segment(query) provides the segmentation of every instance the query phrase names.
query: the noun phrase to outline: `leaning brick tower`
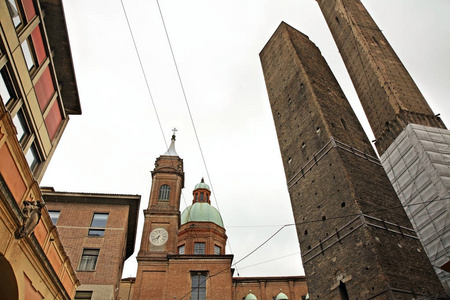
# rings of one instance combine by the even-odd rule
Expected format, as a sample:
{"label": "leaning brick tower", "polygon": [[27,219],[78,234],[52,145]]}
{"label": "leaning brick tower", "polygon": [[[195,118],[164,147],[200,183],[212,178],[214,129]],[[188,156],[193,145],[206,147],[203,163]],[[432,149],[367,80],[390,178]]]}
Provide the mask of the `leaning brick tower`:
{"label": "leaning brick tower", "polygon": [[376,139],[375,145],[381,157],[381,161],[422,243],[433,266],[448,294],[450,295],[450,144],[450,132],[438,116],[434,114],[430,107],[406,69],[360,0],[317,0],[318,3],[333,36],[359,97]]}
{"label": "leaning brick tower", "polygon": [[368,139],[336,80],[317,47],[304,35],[283,22],[260,53],[267,89],[276,129],[301,249],[303,263],[311,299],[410,299],[414,297],[444,294],[444,290],[435,274],[387,176]]}
{"label": "leaning brick tower", "polygon": [[363,5],[359,0],[317,0],[351,78],[370,124],[376,138],[376,147],[381,156],[407,124],[411,123],[440,128],[446,128],[440,118],[435,115],[406,69],[380,30]]}

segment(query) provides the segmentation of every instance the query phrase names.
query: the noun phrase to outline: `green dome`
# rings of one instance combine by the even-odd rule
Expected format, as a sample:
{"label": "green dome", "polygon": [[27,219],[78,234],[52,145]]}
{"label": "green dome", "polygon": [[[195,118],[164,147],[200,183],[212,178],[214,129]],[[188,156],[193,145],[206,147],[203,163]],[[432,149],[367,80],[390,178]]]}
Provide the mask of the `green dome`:
{"label": "green dome", "polygon": [[253,294],[250,292],[245,298],[245,300],[257,300],[257,297]]}
{"label": "green dome", "polygon": [[192,205],[186,208],[183,212],[181,216],[181,225],[185,224],[189,222],[212,222],[222,227],[224,227],[222,218],[218,210],[212,206],[208,203],[202,202],[197,202]]}
{"label": "green dome", "polygon": [[277,295],[276,300],[284,300],[289,299],[286,294],[285,294],[281,292]]}
{"label": "green dome", "polygon": [[208,189],[206,190],[210,191],[210,187],[205,183],[204,184],[203,179],[202,177],[202,182],[198,183],[195,187],[194,190],[199,189]]}

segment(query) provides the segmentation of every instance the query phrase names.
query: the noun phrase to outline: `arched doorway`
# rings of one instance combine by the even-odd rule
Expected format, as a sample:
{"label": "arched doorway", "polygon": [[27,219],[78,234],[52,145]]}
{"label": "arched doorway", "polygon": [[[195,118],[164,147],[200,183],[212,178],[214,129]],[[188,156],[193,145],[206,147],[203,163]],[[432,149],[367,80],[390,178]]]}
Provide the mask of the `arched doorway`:
{"label": "arched doorway", "polygon": [[0,268],[1,272],[0,289],[1,293],[0,294],[0,300],[18,300],[18,288],[16,279],[11,265],[7,259],[2,255],[0,255]]}

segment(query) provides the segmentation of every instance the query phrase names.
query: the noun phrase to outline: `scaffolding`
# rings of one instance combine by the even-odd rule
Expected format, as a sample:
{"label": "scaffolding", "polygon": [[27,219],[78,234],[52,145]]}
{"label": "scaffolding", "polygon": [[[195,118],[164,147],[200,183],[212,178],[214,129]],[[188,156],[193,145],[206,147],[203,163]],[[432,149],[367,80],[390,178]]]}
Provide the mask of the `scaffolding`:
{"label": "scaffolding", "polygon": [[437,274],[448,294],[450,294],[450,273],[440,268],[450,261],[450,135],[450,131],[448,130],[413,124],[409,124],[381,157],[381,162],[410,219],[413,226]]}

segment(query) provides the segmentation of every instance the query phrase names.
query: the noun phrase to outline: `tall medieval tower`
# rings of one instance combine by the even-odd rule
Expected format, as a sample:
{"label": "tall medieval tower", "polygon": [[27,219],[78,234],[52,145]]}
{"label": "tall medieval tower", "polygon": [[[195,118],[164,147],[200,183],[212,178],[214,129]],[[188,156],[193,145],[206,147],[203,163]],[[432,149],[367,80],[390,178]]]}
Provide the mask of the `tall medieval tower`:
{"label": "tall medieval tower", "polygon": [[441,128],[446,128],[440,118],[434,114],[413,80],[404,66],[380,30],[363,5],[359,0],[317,0],[339,50],[356,90],[375,136],[377,150],[381,156],[408,123],[412,123]]}
{"label": "tall medieval tower", "polygon": [[363,5],[359,0],[317,0],[319,6],[329,27],[357,92],[376,139],[376,146],[381,157],[381,161],[419,237],[435,270],[450,296],[450,134],[438,115],[434,114],[413,80],[380,30]]}
{"label": "tall medieval tower", "polygon": [[361,126],[331,71],[315,45],[304,35],[283,22],[266,45],[260,55],[281,152],[306,275],[311,299],[410,299],[419,295],[436,295],[444,292],[433,270],[386,174]]}

